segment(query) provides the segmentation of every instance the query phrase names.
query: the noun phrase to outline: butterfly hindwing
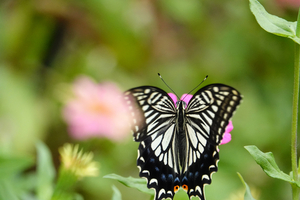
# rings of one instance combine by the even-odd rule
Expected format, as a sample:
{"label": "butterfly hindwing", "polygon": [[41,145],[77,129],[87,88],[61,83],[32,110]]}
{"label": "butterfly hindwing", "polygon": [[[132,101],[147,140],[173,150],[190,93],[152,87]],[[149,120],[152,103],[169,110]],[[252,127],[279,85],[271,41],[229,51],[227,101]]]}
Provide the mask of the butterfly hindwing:
{"label": "butterfly hindwing", "polygon": [[[138,155],[137,164],[140,170],[140,177],[146,178],[148,182],[147,184],[148,188],[155,188],[155,199],[158,200],[169,198],[173,199],[174,193],[173,189],[174,185],[174,180],[180,175],[175,172],[173,167],[176,163],[174,159],[174,155],[170,146],[169,151],[171,152],[163,153],[158,157],[151,147],[152,140],[148,137],[146,140],[140,143],[138,150]],[[165,158],[169,163],[165,163]],[[164,158],[160,158],[162,155]]]}
{"label": "butterfly hindwing", "polygon": [[[201,200],[205,200],[204,191],[204,186],[207,184],[211,184],[211,177],[212,173],[216,172],[218,168],[217,167],[217,163],[219,159],[219,154],[215,145],[212,145],[208,143],[205,147],[203,152],[199,158],[195,155],[194,155],[188,158],[193,160],[193,161],[188,167],[186,171],[182,173],[181,183],[182,181],[182,186],[186,185],[187,190],[186,191],[191,199],[194,196],[198,196]],[[190,149],[187,153],[191,154],[195,152],[195,150]]]}

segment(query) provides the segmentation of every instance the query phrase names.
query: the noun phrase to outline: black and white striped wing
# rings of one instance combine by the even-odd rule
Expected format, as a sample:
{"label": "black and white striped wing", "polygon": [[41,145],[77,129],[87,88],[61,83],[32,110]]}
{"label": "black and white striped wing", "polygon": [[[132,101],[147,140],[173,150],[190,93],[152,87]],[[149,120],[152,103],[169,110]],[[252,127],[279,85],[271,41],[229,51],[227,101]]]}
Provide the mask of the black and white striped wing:
{"label": "black and white striped wing", "polygon": [[141,177],[146,177],[148,184],[148,188],[155,188],[155,199],[158,200],[169,198],[173,198],[174,192],[174,179],[179,176],[179,168],[176,155],[175,154],[175,125],[176,109],[171,98],[170,98],[166,92],[158,88],[150,86],[144,86],[131,89],[125,92],[125,98],[132,113],[133,124],[132,128],[135,141],[141,142],[138,149],[138,155],[137,164],[139,168]]}
{"label": "black and white striped wing", "polygon": [[219,159],[219,155],[217,147],[221,142],[225,129],[238,105],[239,105],[242,98],[239,92],[232,87],[221,84],[212,84],[202,88],[195,93],[189,103],[186,109],[186,119],[185,128],[187,136],[186,161],[182,173],[182,184],[185,184],[189,187],[187,192],[190,197],[197,196],[202,200],[204,200],[204,184],[211,184],[211,177],[212,173],[217,171],[217,163]]}

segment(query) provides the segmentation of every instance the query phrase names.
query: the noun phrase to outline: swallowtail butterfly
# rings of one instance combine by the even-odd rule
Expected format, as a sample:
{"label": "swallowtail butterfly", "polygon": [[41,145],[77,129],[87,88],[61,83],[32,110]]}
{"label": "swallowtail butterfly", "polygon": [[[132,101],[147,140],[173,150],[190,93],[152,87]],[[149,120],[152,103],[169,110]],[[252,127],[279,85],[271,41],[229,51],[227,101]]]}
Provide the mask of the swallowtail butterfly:
{"label": "swallowtail butterfly", "polygon": [[125,92],[125,99],[132,114],[132,129],[135,141],[140,142],[138,152],[137,165],[140,171],[139,176],[147,179],[147,187],[155,189],[155,200],[171,199],[181,186],[191,199],[194,195],[202,200],[205,200],[204,191],[204,186],[211,183],[211,174],[217,171],[217,163],[219,159],[218,146],[221,141],[227,125],[242,98],[240,93],[235,89],[229,86],[221,84],[212,84],[199,89],[193,96],[187,106],[184,101],[180,100],[175,105],[166,92],[156,87],[150,86],[145,86],[133,88]]}

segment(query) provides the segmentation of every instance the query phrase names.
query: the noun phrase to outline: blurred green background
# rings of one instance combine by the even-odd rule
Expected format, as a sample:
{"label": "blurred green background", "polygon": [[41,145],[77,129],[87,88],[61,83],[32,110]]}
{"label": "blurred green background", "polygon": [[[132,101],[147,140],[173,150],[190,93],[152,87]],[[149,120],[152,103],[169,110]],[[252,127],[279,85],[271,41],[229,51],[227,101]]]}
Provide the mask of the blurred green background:
{"label": "blurred green background", "polygon": [[[36,0],[5,0],[0,2],[0,154],[5,155],[24,155],[35,158],[35,141],[43,140],[51,150],[55,166],[59,165],[58,147],[67,142],[78,143],[87,150],[95,152],[95,158],[100,164],[100,176],[96,178],[86,178],[78,183],[77,190],[86,200],[104,200],[111,199],[113,183],[121,191],[123,200],[136,199],[149,199],[148,195],[126,187],[115,181],[102,178],[106,174],[115,173],[125,176],[139,177],[136,162],[138,143],[133,142],[130,133],[126,141],[115,143],[106,139],[96,139],[85,141],[75,141],[67,134],[67,127],[62,118],[61,113],[65,85],[70,84],[79,75],[83,74],[94,78],[97,82],[112,81],[119,85],[123,90],[142,85],[153,85],[169,91],[156,74],[161,73],[167,83],[180,95],[195,87],[205,76],[210,75],[203,85],[214,83],[224,83],[236,88],[243,94],[244,99],[233,119],[232,141],[226,145],[220,146],[220,154],[219,171],[213,175],[212,185],[206,187],[206,196],[208,200],[232,199],[244,189],[236,173],[240,172],[246,181],[263,200],[285,200],[291,198],[291,189],[289,184],[267,176],[244,149],[244,145],[257,145],[263,152],[272,151],[280,168],[287,173],[291,172],[290,155],[290,139],[293,69],[293,55],[294,43],[290,40],[272,35],[261,29],[250,12],[248,0],[162,0],[158,1],[144,0]],[[261,2],[269,12],[295,22],[298,8],[286,5],[283,0],[265,0]],[[27,173],[35,169],[28,169]]]}

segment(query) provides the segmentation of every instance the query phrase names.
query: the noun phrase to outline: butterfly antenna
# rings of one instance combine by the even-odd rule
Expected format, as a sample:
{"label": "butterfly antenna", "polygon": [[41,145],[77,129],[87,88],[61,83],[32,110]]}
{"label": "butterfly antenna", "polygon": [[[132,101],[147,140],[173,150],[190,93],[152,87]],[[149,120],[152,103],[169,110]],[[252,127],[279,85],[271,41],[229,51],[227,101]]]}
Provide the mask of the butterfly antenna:
{"label": "butterfly antenna", "polygon": [[197,88],[208,78],[208,75],[206,75],[206,76],[198,85],[185,95],[183,99],[182,99],[183,101],[185,97]]}
{"label": "butterfly antenna", "polygon": [[171,87],[169,87],[169,86],[164,80],[160,74],[159,72],[158,75],[160,78],[169,89],[175,94],[178,99],[179,99],[178,95],[173,91]]}

